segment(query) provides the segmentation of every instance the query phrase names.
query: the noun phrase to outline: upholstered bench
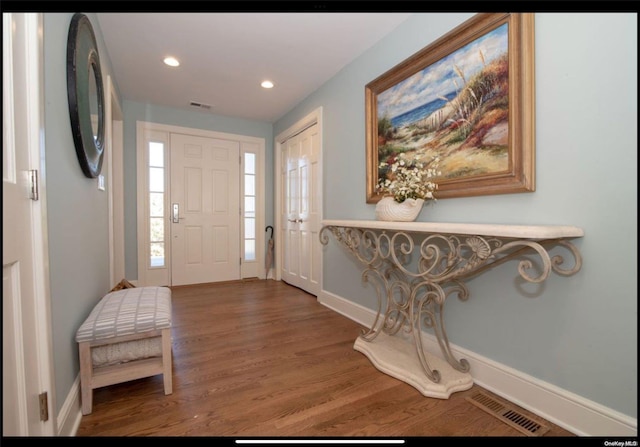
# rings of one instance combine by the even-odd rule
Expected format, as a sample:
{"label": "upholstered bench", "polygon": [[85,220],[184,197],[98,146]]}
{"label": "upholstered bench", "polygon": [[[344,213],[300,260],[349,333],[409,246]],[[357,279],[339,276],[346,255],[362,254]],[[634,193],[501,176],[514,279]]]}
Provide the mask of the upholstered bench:
{"label": "upholstered bench", "polygon": [[120,290],[109,293],[100,300],[77,331],[76,338],[79,348],[82,413],[86,415],[92,412],[93,389],[146,377],[163,374],[165,396],[172,393],[171,319],[172,315],[171,298],[171,290],[166,287],[140,287]]}

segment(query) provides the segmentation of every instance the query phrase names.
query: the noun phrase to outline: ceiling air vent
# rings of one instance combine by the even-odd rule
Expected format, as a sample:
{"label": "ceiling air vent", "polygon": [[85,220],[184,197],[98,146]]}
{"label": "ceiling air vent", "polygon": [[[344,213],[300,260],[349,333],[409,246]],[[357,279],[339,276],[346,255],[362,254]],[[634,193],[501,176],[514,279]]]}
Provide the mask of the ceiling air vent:
{"label": "ceiling air vent", "polygon": [[505,403],[504,404],[490,396],[479,391],[477,394],[467,398],[468,401],[507,424],[528,436],[541,436],[545,433],[551,429],[540,422],[535,421],[516,409],[516,408]]}
{"label": "ceiling air vent", "polygon": [[190,106],[199,108],[207,110],[211,109],[211,105],[206,104],[194,101],[190,101]]}

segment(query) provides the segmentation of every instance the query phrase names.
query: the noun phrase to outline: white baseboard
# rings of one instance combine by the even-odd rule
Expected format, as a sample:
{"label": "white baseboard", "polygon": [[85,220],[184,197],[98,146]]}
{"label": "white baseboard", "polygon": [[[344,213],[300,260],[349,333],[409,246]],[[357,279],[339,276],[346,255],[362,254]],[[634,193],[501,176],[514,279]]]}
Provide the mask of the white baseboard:
{"label": "white baseboard", "polygon": [[[464,358],[469,361],[474,382],[480,386],[541,417],[579,436],[637,436],[637,419],[628,416],[578,395],[477,354],[451,344],[451,350],[457,358]],[[322,290],[318,298],[319,303],[368,328],[372,325],[375,318],[375,312],[329,292]],[[425,350],[441,357],[440,349],[434,336],[425,333]]]}
{"label": "white baseboard", "polygon": [[78,375],[71,388],[60,411],[57,416],[58,436],[75,436],[80,425],[82,417],[80,397],[80,376]]}

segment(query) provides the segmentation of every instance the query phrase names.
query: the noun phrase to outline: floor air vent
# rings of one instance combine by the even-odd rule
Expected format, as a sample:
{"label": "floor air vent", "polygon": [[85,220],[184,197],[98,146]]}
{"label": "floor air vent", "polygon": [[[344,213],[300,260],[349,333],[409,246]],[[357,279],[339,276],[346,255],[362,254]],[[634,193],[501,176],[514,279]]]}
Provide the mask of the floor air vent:
{"label": "floor air vent", "polygon": [[549,430],[549,427],[541,423],[530,418],[511,406],[503,403],[484,393],[480,392],[466,399],[476,406],[494,416],[505,423],[528,436],[541,436]]}

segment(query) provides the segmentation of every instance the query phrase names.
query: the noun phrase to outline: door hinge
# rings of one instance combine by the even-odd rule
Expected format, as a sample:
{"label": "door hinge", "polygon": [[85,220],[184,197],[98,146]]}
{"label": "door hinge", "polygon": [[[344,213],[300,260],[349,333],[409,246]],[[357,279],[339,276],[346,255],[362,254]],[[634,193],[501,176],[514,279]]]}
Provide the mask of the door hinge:
{"label": "door hinge", "polygon": [[49,417],[48,412],[48,392],[44,392],[39,395],[40,413],[40,420],[43,421],[48,421]]}
{"label": "door hinge", "polygon": [[36,170],[29,170],[30,184],[30,190],[29,195],[31,200],[37,201],[39,198],[38,172],[37,170]]}

